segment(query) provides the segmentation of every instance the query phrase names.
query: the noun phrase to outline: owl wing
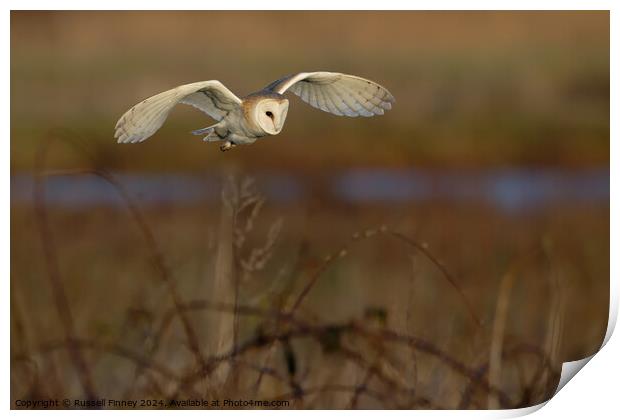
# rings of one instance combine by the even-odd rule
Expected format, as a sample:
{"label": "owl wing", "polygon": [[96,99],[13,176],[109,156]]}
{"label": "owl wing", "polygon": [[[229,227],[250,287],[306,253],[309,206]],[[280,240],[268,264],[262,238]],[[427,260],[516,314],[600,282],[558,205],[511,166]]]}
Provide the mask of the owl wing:
{"label": "owl wing", "polygon": [[384,111],[390,109],[395,99],[386,88],[372,81],[360,77],[338,73],[326,72],[305,72],[287,76],[273,82],[264,89],[281,94],[289,90],[298,96],[305,102],[314,107],[336,115],[353,117],[362,116],[369,117],[375,115],[382,115]]}
{"label": "owl wing", "polygon": [[222,119],[232,110],[241,104],[241,100],[222,84],[218,81],[213,80],[193,83],[179,86],[151,97],[135,105],[122,116],[116,124],[114,137],[121,143],[135,143],[143,141],[151,136],[162,126],[171,110],[176,104],[181,103],[193,106],[197,108],[218,121]]}

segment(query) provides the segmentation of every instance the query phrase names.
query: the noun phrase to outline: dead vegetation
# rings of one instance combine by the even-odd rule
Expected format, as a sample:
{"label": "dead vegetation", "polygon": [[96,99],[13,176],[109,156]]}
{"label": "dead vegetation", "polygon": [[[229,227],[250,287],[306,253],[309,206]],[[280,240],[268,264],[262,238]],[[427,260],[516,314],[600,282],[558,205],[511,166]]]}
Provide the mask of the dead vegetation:
{"label": "dead vegetation", "polygon": [[[33,329],[17,278],[12,279],[12,395],[21,398],[63,397],[110,398],[111,393],[122,398],[172,399],[222,399],[289,400],[291,408],[389,408],[393,409],[512,408],[536,404],[551,396],[559,376],[561,339],[565,305],[563,288],[556,271],[551,270],[552,300],[544,339],[536,345],[509,334],[506,324],[519,263],[507,271],[499,284],[499,293],[490,318],[472,301],[457,278],[430,247],[384,225],[358,232],[309,269],[304,267],[308,245],[302,245],[287,270],[266,269],[282,262],[274,259],[286,221],[285,216],[270,218],[263,214],[265,200],[252,179],[232,173],[224,177],[217,227],[209,252],[214,254],[212,267],[205,272],[203,287],[190,296],[180,288],[184,280],[174,271],[150,223],[137,202],[114,175],[96,165],[68,172],[45,170],[45,157],[54,140],[47,142],[39,153],[35,195],[35,218],[45,257],[45,274],[56,312],[53,321],[61,326],[58,337],[40,336]],[[106,337],[77,331],[75,318],[81,315],[69,302],[53,221],[46,203],[46,178],[56,176],[96,176],[109,184],[123,200],[127,219],[141,237],[153,273],[154,294],[160,296],[155,305],[140,302],[127,308],[123,333]],[[414,290],[417,267],[426,262],[437,275],[441,294],[436,303],[437,314],[449,312],[463,352],[455,352],[449,338],[443,344],[413,332],[409,324],[417,315],[412,293],[406,300],[405,309],[366,305],[358,316],[334,322],[306,308],[309,295],[344,259],[356,260],[356,249],[364,243],[379,247],[385,240],[400,248],[413,267],[407,286]],[[549,261],[544,249],[533,257]],[[391,320],[396,318],[406,319],[401,329]],[[433,329],[433,319],[426,322]]]}

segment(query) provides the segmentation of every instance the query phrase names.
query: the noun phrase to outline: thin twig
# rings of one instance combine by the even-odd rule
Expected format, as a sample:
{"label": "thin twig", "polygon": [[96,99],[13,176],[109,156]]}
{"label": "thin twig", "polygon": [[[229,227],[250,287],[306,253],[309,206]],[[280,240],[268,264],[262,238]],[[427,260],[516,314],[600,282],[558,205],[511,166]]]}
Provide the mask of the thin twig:
{"label": "thin twig", "polygon": [[373,237],[378,234],[383,234],[396,239],[420,252],[434,264],[438,268],[445,278],[458,293],[468,312],[477,327],[482,327],[483,323],[476,314],[471,304],[455,280],[445,266],[429,252],[427,248],[417,242],[398,232],[392,231],[384,227],[377,229],[370,229],[366,231],[364,235],[354,235],[350,241],[346,244],[337,252],[328,255],[319,268],[315,271],[306,284],[302,291],[294,302],[289,312],[293,314],[299,307],[321,276],[333,262],[342,257],[346,256],[351,245],[356,242]]}

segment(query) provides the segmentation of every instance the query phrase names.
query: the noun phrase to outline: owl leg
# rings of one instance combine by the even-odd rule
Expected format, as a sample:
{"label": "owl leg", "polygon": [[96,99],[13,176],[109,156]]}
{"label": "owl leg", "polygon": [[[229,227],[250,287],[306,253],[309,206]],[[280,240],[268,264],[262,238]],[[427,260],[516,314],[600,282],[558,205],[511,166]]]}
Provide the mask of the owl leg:
{"label": "owl leg", "polygon": [[214,130],[214,126],[210,126],[208,127],[207,127],[195,130],[191,132],[191,134],[196,135],[211,134]]}
{"label": "owl leg", "polygon": [[203,141],[208,142],[218,141],[222,140],[217,134],[215,131],[215,126],[211,126],[209,127],[208,127],[192,131],[191,134],[199,136],[202,135],[207,134],[205,135],[207,136],[203,137]]}

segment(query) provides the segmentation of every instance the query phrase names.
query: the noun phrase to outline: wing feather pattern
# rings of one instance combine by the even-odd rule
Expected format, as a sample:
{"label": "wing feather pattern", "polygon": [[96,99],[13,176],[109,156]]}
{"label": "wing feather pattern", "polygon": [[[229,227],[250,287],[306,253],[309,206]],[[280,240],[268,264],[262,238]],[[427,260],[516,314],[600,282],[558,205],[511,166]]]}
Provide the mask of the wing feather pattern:
{"label": "wing feather pattern", "polygon": [[313,107],[318,109],[319,107],[317,99],[317,95],[316,91],[312,89],[308,89],[310,98],[310,100],[308,103]]}
{"label": "wing feather pattern", "polygon": [[308,72],[295,74],[275,81],[268,85],[264,90],[283,94],[288,90],[299,96],[302,100],[315,108],[337,115],[344,115],[352,117],[362,116],[369,117],[375,115],[382,115],[385,111],[390,109],[395,100],[387,89],[372,81],[360,77],[338,73],[326,72]]}
{"label": "wing feather pattern", "polygon": [[320,109],[326,112],[330,113],[332,112],[328,105],[327,97],[326,96],[324,90],[320,89],[315,89],[315,90],[319,96],[320,100],[319,105],[320,103]]}
{"label": "wing feather pattern", "polygon": [[327,85],[322,88],[322,92],[324,95],[326,99],[326,104],[327,106],[330,110],[330,112],[336,115],[340,116],[344,115],[340,110],[336,104],[328,85]]}
{"label": "wing feather pattern", "polygon": [[146,99],[129,110],[119,119],[115,127],[115,137],[119,143],[135,143],[143,141],[150,137],[162,126],[173,107],[179,103],[190,105],[202,111],[214,119],[221,120],[232,110],[241,104],[241,100],[217,80],[192,83],[179,86]]}

